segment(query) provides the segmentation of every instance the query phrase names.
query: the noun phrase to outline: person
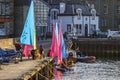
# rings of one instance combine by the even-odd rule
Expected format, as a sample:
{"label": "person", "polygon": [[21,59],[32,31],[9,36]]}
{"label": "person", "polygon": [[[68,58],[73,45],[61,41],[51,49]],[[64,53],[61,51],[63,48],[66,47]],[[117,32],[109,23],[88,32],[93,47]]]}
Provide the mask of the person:
{"label": "person", "polygon": [[51,57],[50,56],[51,49],[50,49],[47,54],[47,57]]}
{"label": "person", "polygon": [[41,44],[39,48],[39,52],[41,56],[42,59],[44,56],[44,49],[42,45]]}
{"label": "person", "polygon": [[15,48],[17,53],[20,53],[20,61],[22,61],[22,53],[21,49],[22,51],[22,46],[19,42],[18,40],[15,44]]}
{"label": "person", "polygon": [[19,44],[18,40],[15,44],[16,51],[20,51],[21,47],[21,44]]}
{"label": "person", "polygon": [[64,35],[64,37],[67,41],[68,37],[68,32],[65,32]]}

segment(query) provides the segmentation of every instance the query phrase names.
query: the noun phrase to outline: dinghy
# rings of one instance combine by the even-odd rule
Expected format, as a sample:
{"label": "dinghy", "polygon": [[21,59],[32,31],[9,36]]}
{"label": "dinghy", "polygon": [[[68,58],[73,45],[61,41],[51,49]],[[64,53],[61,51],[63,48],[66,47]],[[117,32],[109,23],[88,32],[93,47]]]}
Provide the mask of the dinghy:
{"label": "dinghy", "polygon": [[95,56],[86,56],[81,53],[83,52],[77,52],[77,54],[75,50],[71,50],[67,52],[68,58],[69,58],[74,62],[94,62],[96,58]]}

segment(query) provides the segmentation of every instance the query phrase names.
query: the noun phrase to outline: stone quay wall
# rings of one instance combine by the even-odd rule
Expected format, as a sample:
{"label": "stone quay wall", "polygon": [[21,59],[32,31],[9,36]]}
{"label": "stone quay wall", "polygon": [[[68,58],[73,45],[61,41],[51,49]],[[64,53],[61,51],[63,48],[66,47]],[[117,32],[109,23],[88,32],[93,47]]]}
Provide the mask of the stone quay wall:
{"label": "stone quay wall", "polygon": [[15,39],[13,38],[8,38],[4,39],[0,39],[0,48],[5,49],[15,49],[14,44]]}
{"label": "stone quay wall", "polygon": [[81,40],[80,39],[78,40],[73,40],[73,49],[77,48],[79,45],[79,50],[85,55],[87,55],[92,56],[92,55],[97,57],[98,58],[108,58],[119,59],[120,55],[120,40],[115,40],[101,39],[89,39],[83,40],[85,39]]}

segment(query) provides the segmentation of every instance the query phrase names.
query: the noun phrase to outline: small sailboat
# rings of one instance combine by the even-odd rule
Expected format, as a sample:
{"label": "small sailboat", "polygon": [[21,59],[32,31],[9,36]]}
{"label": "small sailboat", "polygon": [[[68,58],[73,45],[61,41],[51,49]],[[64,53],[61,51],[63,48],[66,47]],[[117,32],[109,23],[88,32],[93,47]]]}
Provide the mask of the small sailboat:
{"label": "small sailboat", "polygon": [[62,32],[62,26],[61,22],[59,28],[57,22],[55,27],[54,23],[53,26],[53,31],[52,42],[51,46],[50,50],[51,48],[50,56],[53,57],[54,57],[55,61],[55,67],[56,69],[61,71],[64,72],[71,69],[69,68],[72,67],[73,63],[72,65],[72,60],[71,63],[69,59],[69,62],[67,58],[66,50],[64,42],[64,40]]}

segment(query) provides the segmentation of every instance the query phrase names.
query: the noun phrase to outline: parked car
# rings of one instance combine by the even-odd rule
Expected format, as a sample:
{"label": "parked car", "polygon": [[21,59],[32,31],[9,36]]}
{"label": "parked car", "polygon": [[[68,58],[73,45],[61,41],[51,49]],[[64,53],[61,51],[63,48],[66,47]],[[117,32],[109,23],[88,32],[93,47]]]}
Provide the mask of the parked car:
{"label": "parked car", "polygon": [[78,35],[74,33],[68,33],[68,39],[77,39],[78,37]]}
{"label": "parked car", "polygon": [[95,38],[107,38],[107,34],[109,34],[107,32],[103,32],[99,30],[96,30],[92,32],[94,33],[90,35],[90,37]]}
{"label": "parked car", "polygon": [[116,32],[112,34],[110,34],[107,36],[109,40],[110,39],[120,39],[120,31],[118,32]]}

